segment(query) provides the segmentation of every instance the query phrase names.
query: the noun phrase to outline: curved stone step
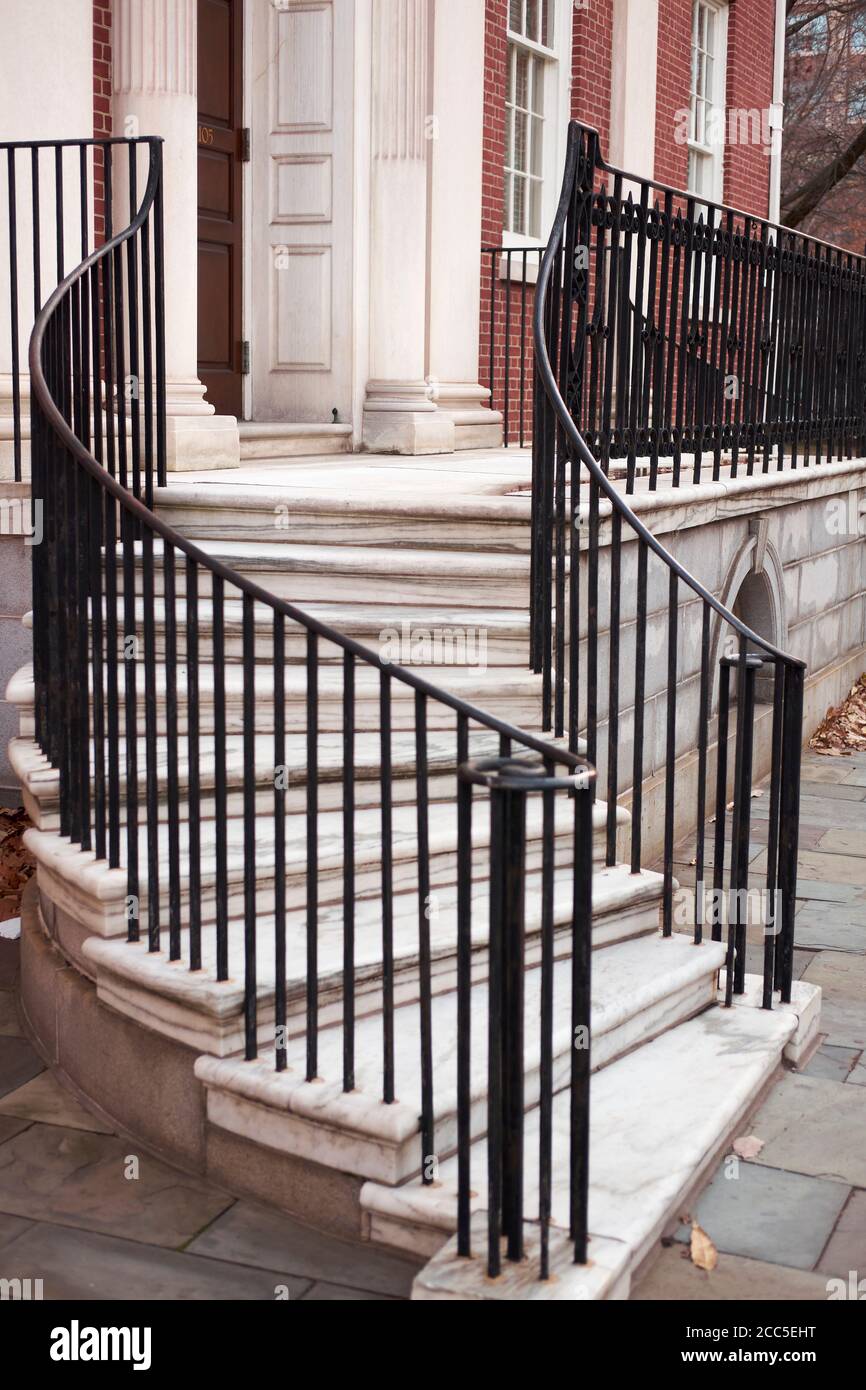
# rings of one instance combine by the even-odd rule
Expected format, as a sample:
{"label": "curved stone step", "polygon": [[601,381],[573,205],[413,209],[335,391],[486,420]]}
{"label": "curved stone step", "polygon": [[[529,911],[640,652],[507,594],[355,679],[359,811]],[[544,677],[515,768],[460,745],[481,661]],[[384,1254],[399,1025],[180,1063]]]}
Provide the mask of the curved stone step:
{"label": "curved stone step", "polygon": [[[81,928],[105,937],[126,935],[129,915],[126,836],[121,836],[121,867],[114,868],[60,836],[34,829],[26,831],[26,843],[39,864],[41,889],[58,904],[70,893]],[[430,885],[433,892],[456,882],[458,850],[457,809],[453,801],[430,804],[428,818]],[[343,902],[343,811],[324,811],[319,813],[316,871],[320,906]],[[381,892],[381,814],[372,807],[355,813],[355,897],[378,897]],[[398,804],[392,813],[393,891],[417,889],[417,808]],[[285,821],[286,905],[291,912],[306,905],[307,815],[291,815]],[[257,916],[273,912],[275,851],[273,814],[254,821]],[[229,920],[244,921],[244,820],[235,818],[225,821],[227,853],[227,908]],[[217,866],[215,837],[202,835],[198,899],[203,924],[216,921]],[[490,812],[485,799],[473,798],[473,872],[483,878],[489,870]],[[567,798],[557,798],[555,863],[571,865],[573,852],[573,808]],[[188,920],[190,884],[189,825],[184,819],[179,826],[179,898],[181,922]],[[160,867],[159,897],[161,921],[167,925],[169,909],[169,837],[166,823],[157,826],[157,854]],[[541,867],[542,799],[527,802],[527,869]],[[142,924],[147,916],[148,828],[144,822],[138,828],[139,888],[137,907]],[[593,807],[594,863],[600,867],[605,855],[606,805],[598,800]],[[628,812],[617,807],[617,824],[626,824]]]}
{"label": "curved stone step", "polygon": [[[493,666],[529,667],[529,618],[527,609],[486,608],[426,607],[382,602],[336,604],[309,600],[303,611],[344,635],[365,644],[381,656],[400,665],[431,668],[431,679],[442,684],[451,669],[465,666],[478,670]],[[243,654],[242,601],[227,597],[223,607],[225,659],[230,662],[241,661]],[[273,613],[265,605],[255,604],[253,614],[256,662],[266,663],[273,658]],[[213,605],[209,594],[197,602],[199,660],[213,660]],[[287,622],[285,628],[285,659],[292,663],[304,663],[307,653],[307,632],[300,624]],[[176,599],[176,657],[184,659],[187,651],[187,604],[184,596]],[[155,599],[155,651],[161,661],[165,655],[165,597],[161,594]],[[317,652],[320,663],[342,661],[342,648],[321,638]],[[135,602],[135,627],[140,643],[144,642],[144,603],[139,594]],[[124,631],[124,610],[122,598],[117,603],[118,632]]]}
{"label": "curved stone step", "polygon": [[[445,671],[420,668],[414,672],[482,711],[494,703],[498,717],[528,731],[540,727],[542,720],[542,677],[522,668],[493,668],[485,670],[457,667]],[[340,665],[324,665],[318,672],[318,724],[322,733],[343,729],[343,671]],[[355,666],[355,729],[377,731],[380,727],[380,671],[359,661]],[[284,668],[285,731],[301,732],[307,729],[307,678],[304,666],[288,665]],[[243,729],[244,705],[244,667],[234,662],[223,667],[226,731],[235,734]],[[255,729],[264,733],[273,730],[274,666],[261,664],[254,669]],[[13,676],[7,688],[6,699],[20,707],[20,734],[34,736],[32,667],[25,667]],[[393,730],[415,729],[415,689],[395,677],[391,683],[391,717]],[[206,734],[214,731],[214,665],[202,662],[198,668],[200,733]],[[456,712],[448,704],[429,696],[426,701],[428,730],[456,730]],[[187,731],[187,667],[179,661],[176,668],[179,734]],[[157,730],[164,733],[166,725],[165,706],[166,668],[161,662],[155,671]],[[143,669],[136,668],[137,732],[145,730],[145,683]],[[125,733],[124,667],[118,667],[120,733]]]}
{"label": "curved stone step", "polygon": [[[309,600],[352,604],[376,602],[439,606],[521,608],[529,604],[529,555],[482,551],[442,551],[394,547],[389,544],[368,547],[337,544],[304,545],[289,541],[216,540],[204,539],[195,541],[199,548],[234,571],[260,584],[268,592],[303,607]],[[154,592],[163,593],[163,569],[160,547],[155,545]],[[176,593],[185,594],[185,559],[178,553],[176,564]],[[117,550],[117,590],[123,593],[124,581],[121,550]],[[140,572],[142,556],[140,544],[135,545],[136,570]],[[238,597],[227,586],[225,598]]]}
{"label": "curved stone step", "polygon": [[[789,1007],[765,1011],[738,1004],[729,1010],[715,1007],[665,1032],[617,1060],[594,1077],[592,1088],[589,1213],[591,1260],[596,1243],[620,1242],[625,1283],[680,1208],[779,1066],[784,1048],[797,1027],[797,1016]],[[416,1280],[415,1298],[454,1297],[457,1278],[455,1242],[448,1239],[456,1229],[456,1161],[451,1157],[440,1165],[436,1186],[424,1186],[416,1178],[398,1187],[368,1181],[360,1194],[370,1240],[435,1258]],[[569,1220],[569,1095],[565,1090],[553,1101],[552,1227],[561,1237],[567,1235]],[[525,1219],[528,1224],[538,1219],[538,1109],[527,1114],[525,1138],[526,1188]],[[482,1138],[471,1147],[472,1209],[482,1211],[486,1192],[486,1145]],[[484,1276],[481,1257],[474,1259],[471,1277],[474,1298],[482,1295]],[[539,1290],[536,1284],[534,1297],[557,1297],[557,1289]],[[590,1265],[579,1272],[591,1281]]]}
{"label": "curved stone step", "polygon": [[[100,999],[114,1009],[189,1046],[222,1057],[237,1053],[244,1048],[244,942],[242,922],[232,921],[228,935],[228,979],[216,980],[216,930],[208,925],[201,933],[202,969],[189,971],[189,937],[186,928],[181,932],[180,961],[171,961],[165,935],[161,950],[151,953],[146,944],[91,937],[83,945],[83,968],[96,977]],[[658,932],[662,877],[649,871],[633,876],[625,865],[597,870],[593,882],[593,945],[600,948]],[[358,1019],[382,1011],[382,903],[368,898],[355,904],[355,1008]],[[320,1024],[325,1027],[341,1021],[343,989],[343,916],[338,904],[318,913],[318,1004]],[[397,1005],[418,999],[418,894],[406,892],[395,895],[393,925],[394,995]],[[437,994],[456,988],[457,894],[453,884],[438,891],[429,915],[432,989]],[[305,1033],[307,941],[305,913],[293,913],[286,922],[286,1008],[288,1037],[300,1037]],[[274,1038],[275,938],[273,916],[257,918],[257,1031],[261,1047],[272,1046]],[[486,978],[489,919],[488,882],[481,880],[472,884],[471,931],[474,979]],[[556,957],[570,954],[573,894],[570,870],[555,874],[554,923]],[[540,953],[540,872],[528,873],[526,905],[527,963],[534,964]]]}
{"label": "curved stone step", "polygon": [[[368,1016],[355,1027],[355,1088],[346,1093],[342,1086],[342,1029],[320,1031],[317,1079],[306,1082],[303,1039],[288,1045],[287,1069],[277,1073],[273,1049],[253,1062],[201,1056],[194,1070],[206,1088],[208,1121],[273,1148],[388,1185],[400,1184],[422,1171],[422,1163],[432,1159],[439,1169],[456,1149],[456,1073],[457,1005],[455,992],[433,998],[431,1016],[433,1067],[434,1151],[426,1156],[420,1151],[419,1114],[421,1108],[420,1009],[415,1001],[395,1011],[395,1102],[386,1105],[382,1099],[382,1016]],[[687,939],[652,937],[626,942],[597,954],[593,974],[592,1037],[594,1070],[713,1003],[717,972],[724,959],[724,946],[711,942],[696,950]],[[472,989],[471,1130],[475,1137],[486,1132],[488,993],[485,981]],[[567,957],[555,963],[553,1032],[554,1092],[568,1085],[573,1034],[570,988],[571,962]],[[525,1099],[528,1110],[538,1101],[540,1050],[537,1022],[540,1014],[541,972],[537,966],[525,972]]]}

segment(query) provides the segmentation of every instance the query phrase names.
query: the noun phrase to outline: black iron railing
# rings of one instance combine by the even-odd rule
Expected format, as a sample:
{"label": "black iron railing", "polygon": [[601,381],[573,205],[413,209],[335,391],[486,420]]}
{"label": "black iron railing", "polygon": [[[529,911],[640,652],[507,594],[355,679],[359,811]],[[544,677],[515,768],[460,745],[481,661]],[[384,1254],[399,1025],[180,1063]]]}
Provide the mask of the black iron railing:
{"label": "black iron railing", "polygon": [[[614,440],[629,445],[628,491],[639,444],[658,454],[662,431],[640,438],[636,429],[614,434],[613,395],[621,425],[629,380],[631,362],[623,335],[593,329],[595,305],[616,320],[616,292],[630,284],[634,258],[610,254],[607,264],[618,267],[607,299],[593,299],[591,270],[581,252],[591,241],[639,236],[645,224],[623,193],[619,174],[612,197],[595,189],[600,162],[597,132],[572,122],[561,199],[538,279],[534,309],[536,376],[533,440],[532,663],[544,680],[545,728],[566,736],[573,750],[585,736],[587,755],[607,790],[607,863],[615,863],[618,846],[614,808],[621,795],[631,796],[631,865],[636,873],[642,864],[645,787],[650,776],[664,785],[652,817],[663,816],[663,932],[672,933],[675,907],[674,846],[696,825],[695,901],[707,899],[705,824],[715,794],[712,935],[717,940],[728,922],[727,997],[743,991],[746,962],[751,788],[759,754],[771,776],[764,924],[764,1005],[770,1008],[774,987],[791,1000],[804,665],[749,629],[668,553],[639,518],[605,470]],[[692,219],[682,239],[673,239],[680,222],[668,216],[663,247],[652,251],[653,287],[661,249],[667,248],[663,303],[682,312],[681,343],[697,328],[675,287],[689,271]],[[654,338],[662,369],[649,383],[668,381],[678,356],[676,402],[685,421],[674,441],[674,464],[689,438],[697,442],[695,477],[706,435],[684,408],[693,398],[685,354],[671,354]],[[764,432],[741,418],[721,432],[738,449],[746,440],[750,467],[768,439],[791,444],[808,437],[795,412]],[[822,421],[849,425],[844,437],[852,448],[861,422],[843,383]],[[716,272],[716,294],[729,272],[755,286],[757,275],[750,256]],[[604,457],[600,463],[581,430],[588,413],[597,423],[600,400],[604,419],[592,438]],[[772,690],[771,715],[758,720],[757,669],[762,671],[762,691]],[[646,242],[635,260],[639,300],[647,272]],[[727,764],[733,700],[737,708],[733,770]],[[701,307],[698,269],[694,269],[692,306]],[[852,340],[857,336],[850,321],[857,298],[844,311]],[[756,733],[769,728],[763,752],[756,748]],[[701,940],[704,913],[694,919],[695,940]],[[764,374],[761,401],[775,400]],[[701,254],[709,257],[712,239],[701,241]],[[730,833],[729,872],[725,880],[725,857]]]}
{"label": "black iron railing", "polygon": [[[570,940],[574,963],[568,993],[575,1027],[589,1028],[592,853],[590,772],[584,759],[481,711],[276,597],[186,539],[152,511],[153,481],[165,480],[165,394],[160,141],[102,141],[110,225],[118,220],[117,186],[128,188],[129,220],[124,230],[84,256],[40,308],[30,344],[33,496],[44,508],[44,541],[33,549],[36,738],[59,775],[61,833],[127,875],[129,937],[221,982],[244,975],[244,1056],[268,1051],[278,1072],[292,1061],[309,1081],[319,1074],[319,1044],[326,1028],[341,1030],[342,1090],[355,1089],[360,935],[364,932],[364,980],[370,980],[370,921],[357,922],[359,904],[379,904],[373,939],[381,999],[381,1100],[397,1097],[408,1048],[420,1076],[418,1173],[432,1182],[441,1134],[436,1096],[456,1090],[460,1251],[469,1254],[473,1140],[487,1134],[491,1273],[498,1267],[500,1228],[519,1259],[526,1194],[523,1172],[522,1050],[501,1022],[520,1016],[518,981],[525,965],[527,875],[532,873],[543,1004],[537,1026],[541,1063],[540,1219],[546,1244],[552,1169],[554,931]],[[574,1055],[569,1080],[572,1120],[568,1164],[575,1260],[587,1259],[589,1048]],[[446,957],[456,963],[456,1078],[435,1067],[433,963]],[[359,740],[374,731],[377,771],[359,808]],[[487,958],[490,1049],[472,1020]],[[525,867],[527,791],[540,792],[532,867]],[[454,906],[433,930],[431,904],[443,881],[456,889]],[[395,904],[408,896],[415,923],[411,941],[395,924]],[[478,784],[491,789],[490,833],[473,809]],[[486,1071],[491,1104],[479,1120],[478,1061]],[[81,153],[81,208],[92,205],[88,158]],[[451,756],[431,761],[430,730],[450,743]],[[408,1007],[418,1010],[414,1041],[396,1026]],[[487,883],[488,934],[472,923]],[[394,794],[400,778],[414,783],[414,806]],[[492,742],[499,763],[468,766]],[[57,189],[58,220],[66,196],[60,159]],[[329,923],[329,960],[323,961],[322,914]],[[339,966],[332,952],[334,916],[339,919]],[[414,969],[409,1006],[398,985]],[[571,906],[554,916],[554,888]]]}
{"label": "black iron railing", "polygon": [[[642,472],[653,490],[661,472],[668,483],[767,472],[858,456],[866,452],[866,258],[766,220],[614,168],[603,161],[597,132],[579,124],[581,217],[568,252],[575,259],[569,356],[563,387],[566,405],[594,457],[607,471],[624,472],[629,492]],[[494,406],[506,414],[505,442],[523,442],[531,437],[532,378],[523,368],[531,325],[538,251],[485,247],[483,330]]]}

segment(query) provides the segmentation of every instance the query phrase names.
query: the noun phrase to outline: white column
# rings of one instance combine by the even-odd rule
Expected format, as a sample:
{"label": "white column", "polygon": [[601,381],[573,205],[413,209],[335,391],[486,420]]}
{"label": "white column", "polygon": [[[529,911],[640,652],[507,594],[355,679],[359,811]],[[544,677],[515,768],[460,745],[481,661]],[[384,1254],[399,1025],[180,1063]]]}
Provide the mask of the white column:
{"label": "white column", "polygon": [[367,448],[410,454],[448,452],[454,449],[454,423],[448,414],[437,409],[425,379],[427,298],[429,102],[431,0],[373,0],[370,226],[370,375],[364,408],[363,441]]}
{"label": "white column", "polygon": [[433,397],[455,423],[455,448],[495,447],[502,441],[502,414],[489,410],[489,391],[478,384],[480,293],[480,258],[482,190],[485,6],[482,0],[435,0],[430,200],[429,308],[427,373]]}
{"label": "white column", "polygon": [[[88,139],[93,133],[93,37],[91,0],[27,0],[0,0],[0,129],[4,140]],[[29,472],[29,376],[26,370],[28,345],[33,322],[31,176],[29,152],[16,155],[17,242],[18,254],[19,375],[22,415],[22,464],[25,478]],[[12,365],[10,312],[7,168],[5,154],[0,164],[0,276],[0,479],[13,478]],[[44,298],[55,286],[54,153],[47,149],[40,157],[40,201],[42,226],[42,292]],[[64,157],[64,176],[68,181],[69,196],[65,219],[65,271],[79,262],[78,151]]]}
{"label": "white column", "polygon": [[167,457],[169,469],[182,470],[236,466],[239,461],[238,423],[233,416],[216,416],[197,374],[197,0],[113,0],[113,130],[115,135],[155,135],[163,137],[167,410]]}
{"label": "white column", "polygon": [[614,0],[612,46],[610,162],[627,171],[649,179],[654,173],[656,93],[659,34],[659,0]]}

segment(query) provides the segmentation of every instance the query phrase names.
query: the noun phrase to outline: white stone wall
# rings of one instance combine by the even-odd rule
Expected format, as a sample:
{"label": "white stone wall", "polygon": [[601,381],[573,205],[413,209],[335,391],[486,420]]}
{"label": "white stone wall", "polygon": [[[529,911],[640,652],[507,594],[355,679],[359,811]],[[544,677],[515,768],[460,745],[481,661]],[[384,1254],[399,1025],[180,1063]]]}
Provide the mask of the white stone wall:
{"label": "white stone wall", "polygon": [[[807,663],[806,734],[810,733],[830,704],[845,695],[858,656],[866,663],[866,515],[866,462],[860,461],[762,479],[744,479],[637,498],[636,505],[646,523],[675,558],[712,593],[731,608],[745,574],[753,573],[758,552],[774,629],[752,620],[759,633]],[[651,553],[648,564],[647,607],[648,616],[644,717],[644,780],[650,781],[665,769],[667,727],[669,570]],[[632,786],[638,545],[624,526],[621,565],[618,787],[622,794]],[[677,756],[683,761],[682,777],[687,802],[691,793],[688,763],[697,746],[703,604],[680,583],[678,614]],[[597,761],[602,785],[606,785],[610,662],[610,523],[602,516],[599,574],[598,741]],[[713,618],[710,629],[713,694],[709,743],[715,745],[719,658],[730,627]],[[581,726],[586,717],[586,636],[580,648]],[[581,556],[581,632],[586,632],[587,559]],[[755,753],[758,771],[766,771],[768,749],[760,739]]]}

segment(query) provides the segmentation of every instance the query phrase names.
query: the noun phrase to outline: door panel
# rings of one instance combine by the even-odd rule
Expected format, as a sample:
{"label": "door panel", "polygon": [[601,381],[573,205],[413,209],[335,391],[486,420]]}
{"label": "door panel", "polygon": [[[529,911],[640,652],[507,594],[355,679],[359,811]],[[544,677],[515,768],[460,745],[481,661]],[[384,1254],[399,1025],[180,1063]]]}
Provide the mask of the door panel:
{"label": "door panel", "polygon": [[209,400],[220,414],[242,415],[243,386],[242,367],[242,130],[243,0],[198,0],[198,370]]}
{"label": "door panel", "polygon": [[254,418],[331,423],[335,408],[340,422],[351,420],[352,380],[351,342],[352,264],[353,0],[295,0],[291,5],[275,6],[268,0],[249,0],[253,4],[252,107],[252,393]]}

